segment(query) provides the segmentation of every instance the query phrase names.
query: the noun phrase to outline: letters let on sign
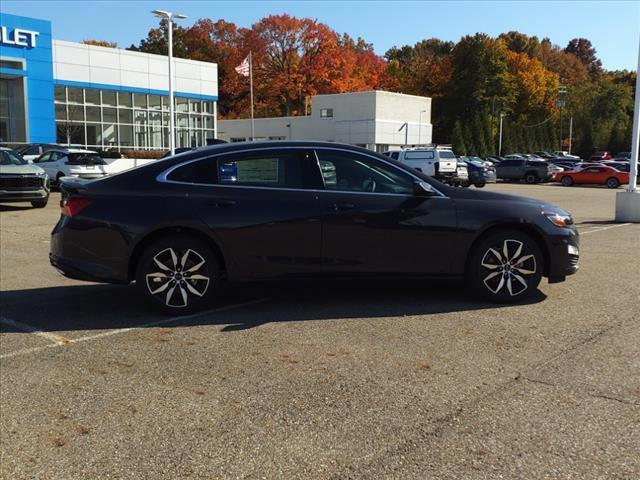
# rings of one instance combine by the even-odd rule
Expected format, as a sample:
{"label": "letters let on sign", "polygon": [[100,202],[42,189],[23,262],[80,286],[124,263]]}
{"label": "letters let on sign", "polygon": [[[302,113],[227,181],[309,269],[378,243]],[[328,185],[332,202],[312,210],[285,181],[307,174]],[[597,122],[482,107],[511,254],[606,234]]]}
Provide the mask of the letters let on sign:
{"label": "letters let on sign", "polygon": [[17,28],[10,32],[7,27],[2,26],[0,29],[0,44],[13,45],[23,47],[28,47],[32,48],[36,47],[36,39],[39,34],[39,32],[29,30],[19,29]]}

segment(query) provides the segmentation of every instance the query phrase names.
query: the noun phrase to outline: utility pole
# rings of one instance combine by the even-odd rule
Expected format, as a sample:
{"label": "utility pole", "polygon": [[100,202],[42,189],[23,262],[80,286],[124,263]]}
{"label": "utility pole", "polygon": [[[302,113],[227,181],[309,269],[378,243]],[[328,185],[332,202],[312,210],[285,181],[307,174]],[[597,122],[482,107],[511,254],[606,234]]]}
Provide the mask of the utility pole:
{"label": "utility pole", "polygon": [[569,155],[571,155],[572,147],[572,132],[573,116],[570,117],[569,136],[569,140],[568,151]]}
{"label": "utility pole", "polygon": [[408,122],[406,122],[397,130],[400,131],[405,130],[405,140],[404,145],[407,146],[408,144]]}

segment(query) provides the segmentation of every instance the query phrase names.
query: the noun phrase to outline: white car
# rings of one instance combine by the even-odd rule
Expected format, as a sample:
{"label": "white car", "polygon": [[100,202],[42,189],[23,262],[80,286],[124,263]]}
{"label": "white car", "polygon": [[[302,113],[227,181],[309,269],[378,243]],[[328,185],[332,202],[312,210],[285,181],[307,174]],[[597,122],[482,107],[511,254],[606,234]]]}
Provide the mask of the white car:
{"label": "white car", "polygon": [[465,176],[467,181],[466,169],[461,165],[459,169],[457,159],[450,146],[430,145],[408,147],[401,150],[384,152],[384,155],[388,156],[405,164],[429,176],[433,177],[446,183],[454,184],[460,181],[458,175]]}
{"label": "white car", "polygon": [[53,184],[59,184],[61,178],[70,176],[88,179],[94,179],[103,177],[107,175],[106,167],[106,163],[96,152],[88,150],[71,148],[62,148],[58,147],[45,153],[33,161],[39,166],[46,171]]}
{"label": "white car", "polygon": [[581,157],[574,155],[571,154],[567,151],[554,151],[553,154],[559,157],[572,158],[578,159]]}
{"label": "white car", "polygon": [[56,145],[50,144],[29,144],[16,149],[17,153],[19,153],[22,157],[27,163],[31,163],[42,155],[50,150],[61,148]]}

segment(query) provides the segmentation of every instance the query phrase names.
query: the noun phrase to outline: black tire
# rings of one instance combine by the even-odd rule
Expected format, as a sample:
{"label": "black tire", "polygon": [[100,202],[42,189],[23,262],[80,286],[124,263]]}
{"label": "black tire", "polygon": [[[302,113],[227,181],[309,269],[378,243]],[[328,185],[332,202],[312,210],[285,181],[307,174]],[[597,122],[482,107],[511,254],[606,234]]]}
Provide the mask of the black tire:
{"label": "black tire", "polygon": [[533,184],[537,183],[539,178],[537,174],[532,172],[528,172],[530,173],[526,173],[524,179],[527,184]]}
{"label": "black tire", "polygon": [[[525,299],[535,292],[541,280],[544,266],[544,257],[536,241],[530,236],[520,231],[511,229],[502,229],[490,234],[486,237],[476,246],[471,254],[467,267],[466,277],[468,284],[475,294],[485,300],[496,303],[515,303]],[[508,257],[505,262],[504,250],[506,245]]]}
{"label": "black tire", "polygon": [[573,185],[573,181],[572,177],[568,176],[564,176],[561,178],[561,182],[563,186],[571,186]]}
{"label": "black tire", "polygon": [[55,184],[57,188],[60,188],[61,182],[61,178],[65,176],[62,172],[58,172],[56,176],[56,180]]}
{"label": "black tire", "polygon": [[141,296],[162,312],[172,315],[187,315],[205,308],[222,288],[222,268],[218,257],[207,244],[195,237],[175,234],[163,237],[146,248],[140,257],[136,269],[136,286]]}
{"label": "black tire", "polygon": [[477,183],[473,185],[477,188],[484,188],[486,186],[486,182],[481,182],[483,183]]}
{"label": "black tire", "polygon": [[606,184],[608,188],[614,189],[619,187],[620,183],[617,178],[613,177],[611,177],[607,179]]}
{"label": "black tire", "polygon": [[37,208],[44,208],[48,204],[48,200],[49,198],[47,195],[47,197],[41,200],[32,201],[31,203],[32,207]]}

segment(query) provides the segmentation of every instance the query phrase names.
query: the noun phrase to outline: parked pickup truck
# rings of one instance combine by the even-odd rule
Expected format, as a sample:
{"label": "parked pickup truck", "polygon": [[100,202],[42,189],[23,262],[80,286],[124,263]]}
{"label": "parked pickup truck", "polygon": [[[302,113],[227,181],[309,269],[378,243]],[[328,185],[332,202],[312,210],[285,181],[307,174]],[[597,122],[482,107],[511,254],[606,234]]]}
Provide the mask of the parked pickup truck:
{"label": "parked pickup truck", "polygon": [[551,173],[548,162],[537,160],[513,159],[506,159],[496,166],[496,175],[498,179],[516,181],[525,180],[526,183],[533,184],[540,182],[551,180]]}
{"label": "parked pickup truck", "polygon": [[401,150],[384,152],[384,154],[409,166],[427,175],[435,178],[445,183],[456,185],[468,183],[468,174],[466,170],[462,165],[458,166],[457,158],[449,146],[430,145],[408,147]]}

